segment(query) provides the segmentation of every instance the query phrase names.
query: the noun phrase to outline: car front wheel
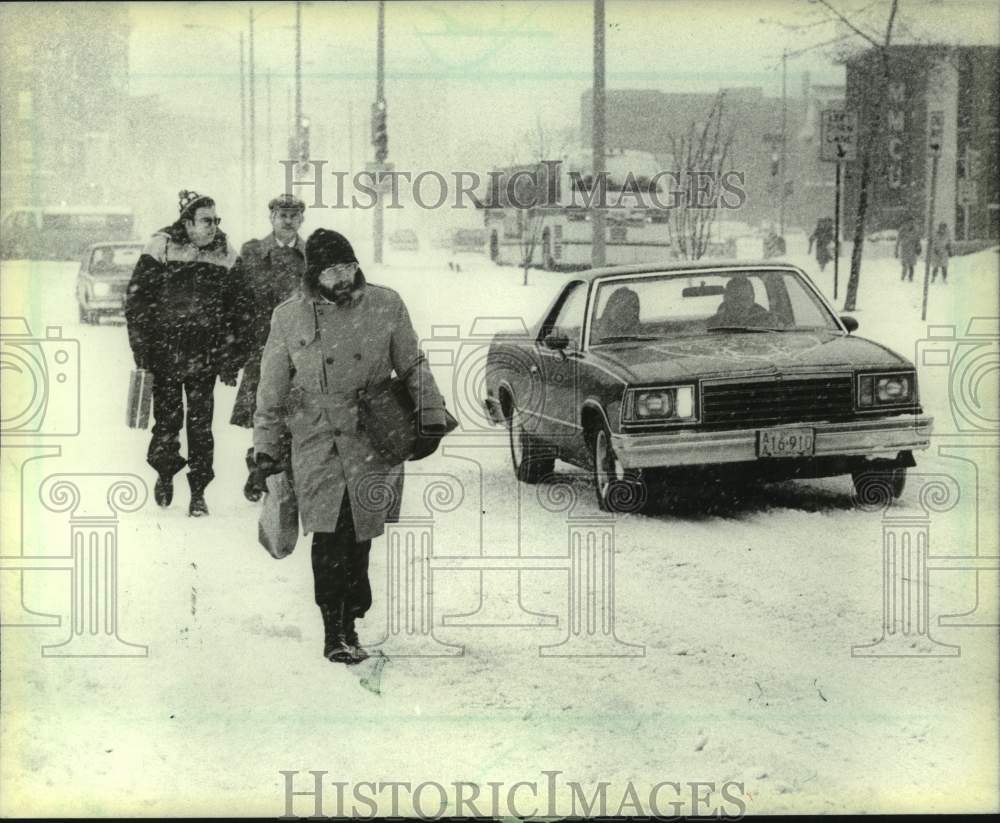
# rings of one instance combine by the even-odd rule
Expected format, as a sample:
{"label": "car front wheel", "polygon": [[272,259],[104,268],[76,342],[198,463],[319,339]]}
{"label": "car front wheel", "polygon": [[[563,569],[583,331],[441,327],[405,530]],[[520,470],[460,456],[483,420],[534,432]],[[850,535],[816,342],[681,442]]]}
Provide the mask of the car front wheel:
{"label": "car front wheel", "polygon": [[614,451],[609,430],[603,424],[592,436],[592,461],[594,481],[598,504],[601,510],[612,512],[634,512],[643,508],[649,503],[646,485],[639,470],[625,468]]}
{"label": "car front wheel", "polygon": [[520,481],[531,484],[537,483],[544,477],[552,472],[554,465],[554,458],[543,453],[537,440],[525,431],[524,414],[512,404],[507,418],[512,464],[516,478]]}

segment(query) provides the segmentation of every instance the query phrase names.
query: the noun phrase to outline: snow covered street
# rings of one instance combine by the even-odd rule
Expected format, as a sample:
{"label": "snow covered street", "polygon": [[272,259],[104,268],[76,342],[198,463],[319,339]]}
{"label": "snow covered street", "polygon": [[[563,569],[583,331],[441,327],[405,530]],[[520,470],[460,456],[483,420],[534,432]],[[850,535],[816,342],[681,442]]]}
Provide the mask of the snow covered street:
{"label": "snow covered street", "polygon": [[[292,771],[295,791],[312,790],[310,770],[327,772],[322,815],[351,814],[350,786],[362,781],[503,783],[502,801],[518,780],[539,785],[517,795],[517,808],[491,808],[486,787],[473,810],[448,806],[448,814],[582,814],[581,799],[566,783],[580,784],[588,800],[605,784],[606,805],[591,814],[981,811],[994,810],[998,791],[998,591],[997,310],[1000,267],[995,249],[953,259],[948,285],[932,284],[927,323],[920,322],[921,282],[902,283],[893,258],[865,260],[856,332],[916,362],[923,408],[936,419],[933,446],[919,455],[902,498],[884,511],[855,508],[849,477],[753,486],[710,499],[689,494],[651,514],[609,517],[598,510],[589,476],[563,463],[560,483],[535,486],[516,483],[504,429],[485,427],[477,407],[488,336],[514,319],[532,323],[568,275],[533,270],[525,288],[521,270],[497,267],[480,255],[460,255],[462,272],[450,271],[446,252],[395,253],[382,268],[361,260],[368,278],[402,293],[446,400],[463,424],[429,460],[407,466],[402,525],[433,540],[435,568],[425,604],[436,643],[420,653],[392,628],[399,618],[386,537],[373,542],[371,579],[376,603],[359,630],[369,646],[386,637],[387,664],[348,668],[322,659],[323,628],[313,598],[307,537],[289,558],[274,561],[257,543],[257,509],[241,496],[250,432],[227,424],[237,390],[218,384],[215,394],[215,479],[206,492],[209,518],[187,518],[187,484],[179,481],[172,509],[158,509],[151,499],[153,472],[144,462],[149,433],[125,428],[124,406],[132,361],[123,324],[82,325],[77,320],[74,264],[7,261],[0,272],[4,318],[24,318],[35,340],[55,325],[79,344],[80,435],[4,439],[2,557],[66,557],[71,549],[71,509],[46,500],[46,478],[59,473],[88,488],[87,515],[109,517],[98,474],[135,475],[145,484],[146,505],[118,515],[117,633],[139,656],[59,657],[48,650],[71,636],[71,566],[2,567],[3,607],[60,617],[60,625],[3,626],[0,772],[7,807],[20,815],[280,815],[286,812],[286,771]],[[614,540],[613,574],[613,599],[614,637],[596,656],[573,656],[584,641],[569,624],[576,595],[569,542],[581,531]],[[907,528],[928,534],[927,605],[905,603],[917,622],[905,643],[887,642],[872,657],[857,649],[881,640],[884,602],[883,541]],[[820,275],[813,259],[791,256],[831,296],[832,266]],[[73,404],[75,386],[53,383],[50,403]],[[705,803],[692,802],[692,781],[713,784]],[[666,780],[682,788],[659,791],[659,810],[650,808],[651,788]],[[298,796],[293,814],[314,814],[313,797]],[[559,793],[549,797],[545,772],[561,772]],[[483,571],[469,558],[515,558]],[[845,253],[840,266],[840,306],[851,261]],[[12,371],[4,338],[4,382],[21,379]],[[332,783],[349,783],[341,810]],[[631,785],[642,807],[623,806]],[[430,792],[423,809],[437,809],[437,793]]]}

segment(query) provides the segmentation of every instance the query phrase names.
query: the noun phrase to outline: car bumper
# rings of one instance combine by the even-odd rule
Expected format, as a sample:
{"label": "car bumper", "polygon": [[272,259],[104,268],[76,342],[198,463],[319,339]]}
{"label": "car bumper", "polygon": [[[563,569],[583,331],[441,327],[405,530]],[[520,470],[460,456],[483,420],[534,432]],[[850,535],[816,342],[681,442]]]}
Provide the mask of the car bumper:
{"label": "car bumper", "polygon": [[[626,468],[648,468],[760,461],[765,462],[773,458],[757,458],[758,429],[748,429],[706,432],[679,431],[674,433],[640,434],[612,434],[611,440],[615,453]],[[813,455],[802,459],[845,456],[868,457],[877,459],[892,458],[901,452],[928,448],[934,420],[928,416],[901,415],[896,417],[841,423],[817,423],[800,426],[783,426],[775,428],[812,428],[815,434]]]}

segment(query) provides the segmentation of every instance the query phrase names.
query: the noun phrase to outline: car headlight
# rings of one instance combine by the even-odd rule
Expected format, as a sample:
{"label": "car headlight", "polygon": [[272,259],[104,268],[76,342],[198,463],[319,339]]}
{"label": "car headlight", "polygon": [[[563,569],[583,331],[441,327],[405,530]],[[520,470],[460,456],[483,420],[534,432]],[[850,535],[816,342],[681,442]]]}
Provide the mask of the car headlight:
{"label": "car headlight", "polygon": [[911,404],[915,399],[915,378],[912,372],[905,373],[880,375],[862,375],[859,380],[858,407],[871,407],[885,405]]}
{"label": "car headlight", "polygon": [[629,417],[632,421],[661,420],[685,420],[694,418],[694,386],[678,386],[643,390],[633,390],[631,397],[631,401],[628,405]]}
{"label": "car headlight", "polygon": [[110,293],[110,287],[108,283],[98,281],[93,286],[93,293],[95,297],[107,297]]}

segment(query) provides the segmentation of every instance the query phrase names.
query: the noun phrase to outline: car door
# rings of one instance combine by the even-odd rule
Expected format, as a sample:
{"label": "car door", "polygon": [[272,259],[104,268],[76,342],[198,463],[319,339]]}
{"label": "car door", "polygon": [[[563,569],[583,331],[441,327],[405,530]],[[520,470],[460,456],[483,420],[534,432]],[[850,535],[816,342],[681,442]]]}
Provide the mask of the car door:
{"label": "car door", "polygon": [[[541,366],[543,387],[541,415],[546,435],[545,439],[561,450],[573,450],[572,441],[579,436],[580,384],[579,380],[581,360],[583,326],[589,285],[585,282],[579,281],[568,285],[555,315],[542,331],[538,349]],[[555,335],[567,338],[565,348],[552,348],[544,342],[547,335]]]}

